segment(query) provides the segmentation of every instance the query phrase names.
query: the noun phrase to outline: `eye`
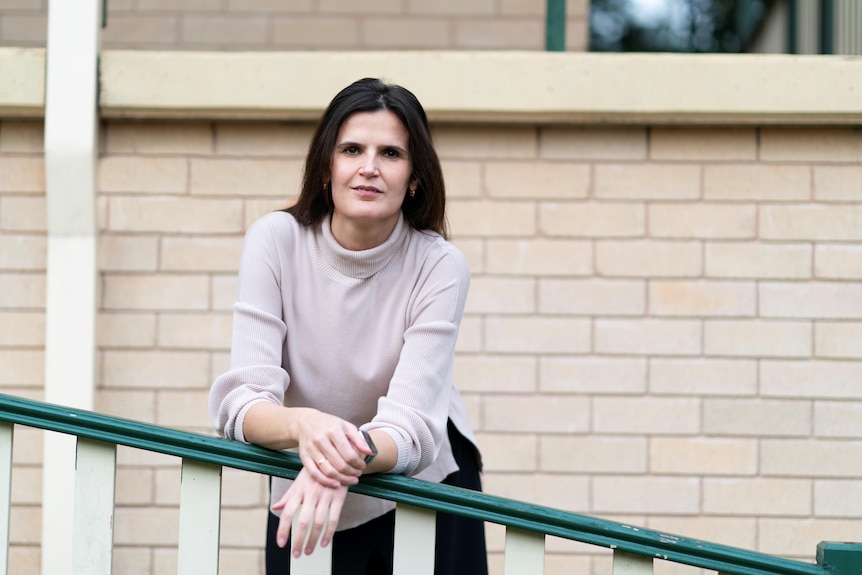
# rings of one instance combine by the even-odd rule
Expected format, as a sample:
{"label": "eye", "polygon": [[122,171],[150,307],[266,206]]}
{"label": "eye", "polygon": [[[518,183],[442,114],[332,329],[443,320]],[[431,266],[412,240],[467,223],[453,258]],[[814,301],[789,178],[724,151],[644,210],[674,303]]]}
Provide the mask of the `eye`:
{"label": "eye", "polygon": [[401,154],[398,150],[394,149],[387,149],[383,151],[382,155],[387,158],[391,158],[393,159],[400,158]]}
{"label": "eye", "polygon": [[343,147],[341,152],[350,155],[359,153],[359,149],[357,146],[353,145]]}

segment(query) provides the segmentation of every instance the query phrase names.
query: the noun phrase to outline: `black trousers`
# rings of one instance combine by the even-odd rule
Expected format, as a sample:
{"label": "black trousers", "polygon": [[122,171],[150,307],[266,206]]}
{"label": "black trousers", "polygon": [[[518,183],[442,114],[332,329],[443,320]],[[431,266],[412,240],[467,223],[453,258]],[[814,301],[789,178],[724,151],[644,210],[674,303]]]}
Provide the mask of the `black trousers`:
{"label": "black trousers", "polygon": [[[395,512],[393,511],[354,528],[336,532],[333,539],[333,575],[391,575],[393,567],[394,529]],[[435,575],[487,575],[488,570],[484,526],[483,522],[445,513],[438,513],[436,525]],[[481,491],[479,456],[474,446],[460,434],[450,421],[448,431],[454,457],[460,469],[447,477],[441,483]],[[269,512],[266,549],[266,575],[285,575],[290,573],[290,540],[284,548],[277,547],[275,539],[279,518]]]}

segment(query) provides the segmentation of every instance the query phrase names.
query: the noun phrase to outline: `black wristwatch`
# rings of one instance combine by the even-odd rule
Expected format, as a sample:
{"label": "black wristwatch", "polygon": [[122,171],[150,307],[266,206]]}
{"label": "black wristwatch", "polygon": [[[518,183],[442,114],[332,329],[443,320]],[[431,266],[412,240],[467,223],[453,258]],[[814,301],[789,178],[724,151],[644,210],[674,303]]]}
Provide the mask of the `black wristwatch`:
{"label": "black wristwatch", "polygon": [[371,453],[365,457],[364,461],[366,465],[370,463],[377,455],[378,451],[368,432],[360,430],[371,451]]}

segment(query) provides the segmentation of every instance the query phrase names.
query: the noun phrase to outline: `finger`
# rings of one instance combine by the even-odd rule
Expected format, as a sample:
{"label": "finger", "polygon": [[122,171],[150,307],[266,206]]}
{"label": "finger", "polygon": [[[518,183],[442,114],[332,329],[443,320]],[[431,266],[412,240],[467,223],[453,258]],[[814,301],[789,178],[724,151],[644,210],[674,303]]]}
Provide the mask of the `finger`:
{"label": "finger", "polygon": [[342,485],[341,477],[333,468],[331,472],[334,476],[327,475],[322,468],[329,468],[328,461],[324,456],[318,456],[316,460],[309,456],[301,457],[305,471],[318,483],[328,487],[335,488]]}
{"label": "finger", "polygon": [[298,513],[294,521],[293,530],[293,537],[291,549],[293,557],[298,558],[302,556],[302,550],[308,535],[310,526],[313,518],[313,514],[316,508],[316,502],[312,504],[306,501],[300,508]]}
{"label": "finger", "polygon": [[322,536],[320,543],[320,547],[325,547],[331,542],[338,524],[344,500],[344,494],[339,494],[339,496],[334,497],[328,509],[328,517],[326,523],[326,528]]}
{"label": "finger", "polygon": [[305,547],[305,554],[310,555],[313,551],[328,519],[330,498],[324,496],[318,503],[314,517]]}
{"label": "finger", "polygon": [[290,534],[293,514],[286,510],[281,513],[276,534],[276,543],[279,548],[284,548],[286,545]]}

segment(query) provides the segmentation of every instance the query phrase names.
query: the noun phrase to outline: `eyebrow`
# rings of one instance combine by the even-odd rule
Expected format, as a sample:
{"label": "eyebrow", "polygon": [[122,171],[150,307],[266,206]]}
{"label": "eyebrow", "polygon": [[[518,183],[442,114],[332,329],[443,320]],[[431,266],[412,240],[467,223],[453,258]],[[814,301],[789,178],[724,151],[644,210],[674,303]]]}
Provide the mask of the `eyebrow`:
{"label": "eyebrow", "polygon": [[[363,148],[367,146],[358,142],[348,141],[336,143],[336,148],[339,148],[351,146],[361,147]],[[408,150],[396,144],[386,144],[380,147],[386,149],[394,149],[403,152],[404,154],[408,154]]]}

